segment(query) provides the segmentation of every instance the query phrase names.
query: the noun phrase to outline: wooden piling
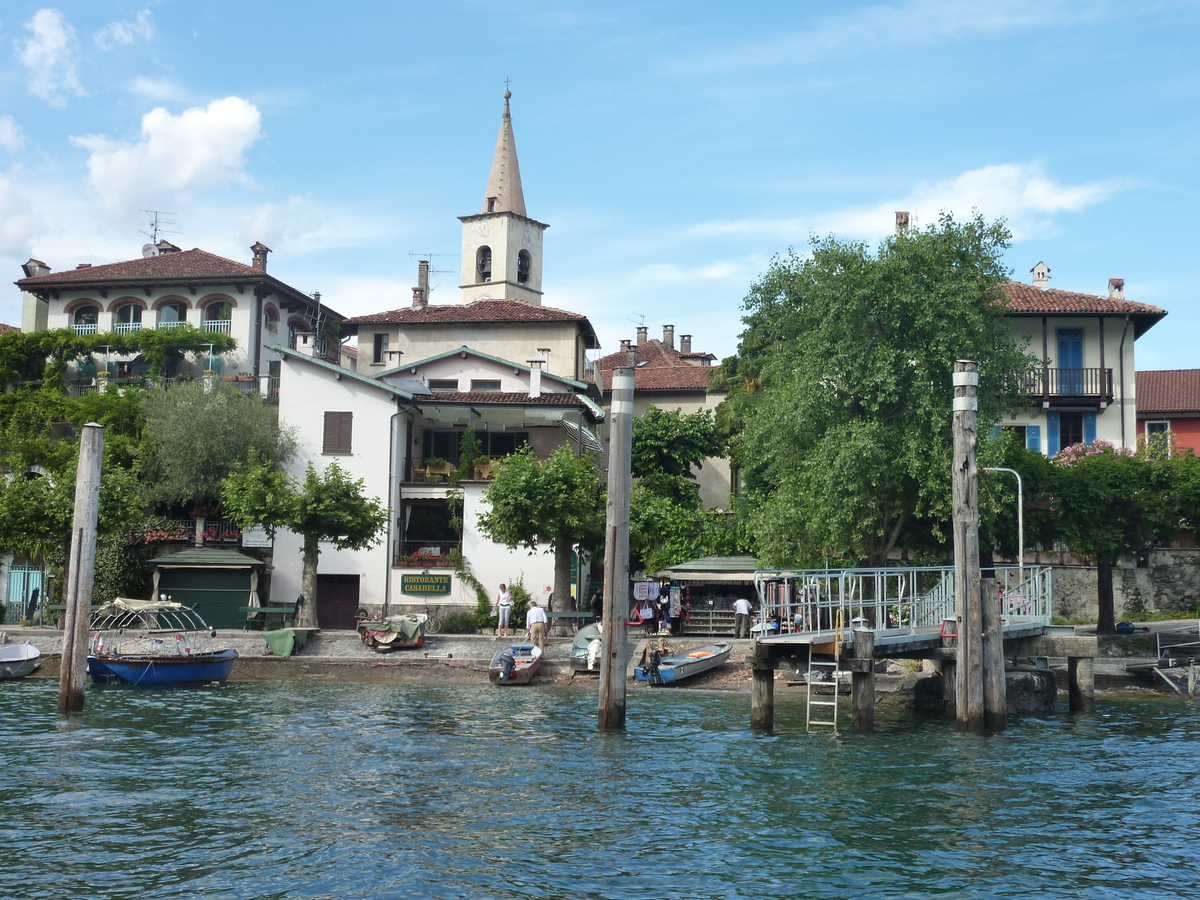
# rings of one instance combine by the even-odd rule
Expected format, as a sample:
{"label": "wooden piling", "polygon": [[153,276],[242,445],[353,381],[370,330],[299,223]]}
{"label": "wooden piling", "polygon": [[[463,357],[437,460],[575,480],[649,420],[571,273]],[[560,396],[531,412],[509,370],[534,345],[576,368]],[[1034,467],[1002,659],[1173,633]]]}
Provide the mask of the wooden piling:
{"label": "wooden piling", "polygon": [[997,581],[993,576],[981,580],[982,640],[984,704],[985,728],[992,733],[1005,730],[1007,722],[1007,712],[1003,628],[1003,622]]}
{"label": "wooden piling", "polygon": [[771,668],[761,668],[756,665],[752,668],[751,717],[751,725],[752,729],[768,733],[773,732],[775,670]]}
{"label": "wooden piling", "polygon": [[874,632],[866,628],[857,628],[853,633],[852,700],[852,729],[859,731],[872,731],[874,724],[875,698],[874,657]]}
{"label": "wooden piling", "polygon": [[956,705],[958,727],[965,731],[982,732],[985,727],[982,658],[982,620],[980,602],[980,580],[978,530],[977,409],[978,366],[974,361],[959,360],[954,363],[953,386],[953,453],[952,472],[956,615],[958,620]]}
{"label": "wooden piling", "polygon": [[1068,679],[1069,707],[1071,711],[1084,712],[1094,712],[1094,659],[1089,657],[1068,657]]}
{"label": "wooden piling", "polygon": [[58,701],[58,708],[61,713],[79,712],[83,709],[86,677],[91,600],[94,578],[98,508],[104,438],[103,427],[96,423],[87,423],[82,432],[77,468],[74,515],[69,562],[69,575],[65,600],[65,621]]}
{"label": "wooden piling", "polygon": [[945,718],[957,718],[957,666],[955,660],[942,660],[941,665],[943,692],[943,710]]}
{"label": "wooden piling", "polygon": [[601,731],[623,730],[625,725],[626,699],[626,617],[629,611],[629,536],[634,369],[626,366],[613,369],[609,436],[604,579],[602,653],[600,671],[598,725]]}

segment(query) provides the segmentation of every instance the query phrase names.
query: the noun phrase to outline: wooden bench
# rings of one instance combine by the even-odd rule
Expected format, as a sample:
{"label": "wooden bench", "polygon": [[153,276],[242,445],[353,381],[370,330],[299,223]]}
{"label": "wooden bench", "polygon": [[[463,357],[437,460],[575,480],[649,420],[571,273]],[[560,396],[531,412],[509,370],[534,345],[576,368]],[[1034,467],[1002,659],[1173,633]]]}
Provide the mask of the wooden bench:
{"label": "wooden bench", "polygon": [[562,618],[572,619],[576,618],[582,620],[590,621],[593,617],[590,611],[547,611],[545,613],[548,619],[564,619]]}
{"label": "wooden bench", "polygon": [[289,617],[294,617],[296,613],[296,603],[285,605],[251,606],[239,608],[246,616],[244,630],[250,630],[248,625],[257,621],[256,614],[263,614],[262,622],[265,628],[269,616],[276,615],[281,616],[280,627],[284,626]]}

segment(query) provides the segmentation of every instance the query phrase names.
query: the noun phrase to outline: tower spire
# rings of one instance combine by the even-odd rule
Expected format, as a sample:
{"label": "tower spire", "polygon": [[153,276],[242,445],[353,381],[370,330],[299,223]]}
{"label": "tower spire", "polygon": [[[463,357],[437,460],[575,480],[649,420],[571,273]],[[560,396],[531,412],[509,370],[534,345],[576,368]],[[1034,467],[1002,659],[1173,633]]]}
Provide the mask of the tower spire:
{"label": "tower spire", "polygon": [[512,126],[509,104],[512,92],[505,90],[503,95],[505,100],[503,115],[483,207],[483,213],[511,212],[523,217],[527,217]]}

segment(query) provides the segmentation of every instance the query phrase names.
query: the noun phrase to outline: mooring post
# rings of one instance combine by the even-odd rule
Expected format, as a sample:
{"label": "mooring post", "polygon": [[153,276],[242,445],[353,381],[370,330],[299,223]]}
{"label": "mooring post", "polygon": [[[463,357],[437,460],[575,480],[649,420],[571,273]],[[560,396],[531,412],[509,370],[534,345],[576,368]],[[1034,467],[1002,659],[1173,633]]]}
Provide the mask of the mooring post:
{"label": "mooring post", "polygon": [[988,731],[997,732],[1005,730],[1007,722],[1007,709],[1004,654],[1003,645],[1003,621],[997,581],[993,576],[981,580],[982,638],[985,725]]}
{"label": "mooring post", "polygon": [[773,732],[774,706],[774,690],[775,670],[771,668],[759,668],[757,664],[752,668],[751,719],[751,729],[768,733]]}
{"label": "mooring post", "polygon": [[1068,657],[1069,693],[1069,710],[1079,712],[1094,712],[1094,660],[1089,657]]}
{"label": "mooring post", "polygon": [[874,651],[874,631],[867,628],[856,628],[853,633],[852,698],[852,729],[859,731],[873,731],[875,704]]}
{"label": "mooring post", "polygon": [[953,453],[952,472],[956,615],[958,620],[956,688],[957,723],[961,730],[981,733],[985,727],[982,658],[978,530],[977,411],[978,367],[974,361],[959,360],[954,363],[953,382]]}
{"label": "mooring post", "polygon": [[957,666],[955,660],[942,660],[941,665],[943,692],[943,711],[946,718],[957,718]]}
{"label": "mooring post", "polygon": [[626,701],[626,633],[625,620],[629,610],[629,537],[634,369],[626,366],[613,369],[610,435],[608,458],[608,489],[606,513],[606,549],[604,572],[603,624],[598,719],[598,725],[601,731],[623,730],[625,723]]}
{"label": "mooring post", "polygon": [[90,613],[94,577],[98,507],[104,437],[103,427],[96,423],[87,423],[81,437],[77,469],[72,539],[69,557],[69,572],[65,602],[65,620],[58,701],[59,713],[80,712],[84,706]]}

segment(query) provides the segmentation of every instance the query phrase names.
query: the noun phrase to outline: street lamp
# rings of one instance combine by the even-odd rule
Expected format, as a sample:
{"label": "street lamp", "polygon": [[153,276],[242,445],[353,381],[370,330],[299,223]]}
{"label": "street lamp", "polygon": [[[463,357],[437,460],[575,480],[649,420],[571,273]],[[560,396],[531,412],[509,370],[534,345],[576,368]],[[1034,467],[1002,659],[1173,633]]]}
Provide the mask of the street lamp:
{"label": "street lamp", "polygon": [[1024,580],[1023,575],[1024,544],[1023,537],[1023,489],[1021,475],[1015,469],[1000,467],[984,467],[985,472],[1006,472],[1016,476],[1018,491],[1018,591]]}

